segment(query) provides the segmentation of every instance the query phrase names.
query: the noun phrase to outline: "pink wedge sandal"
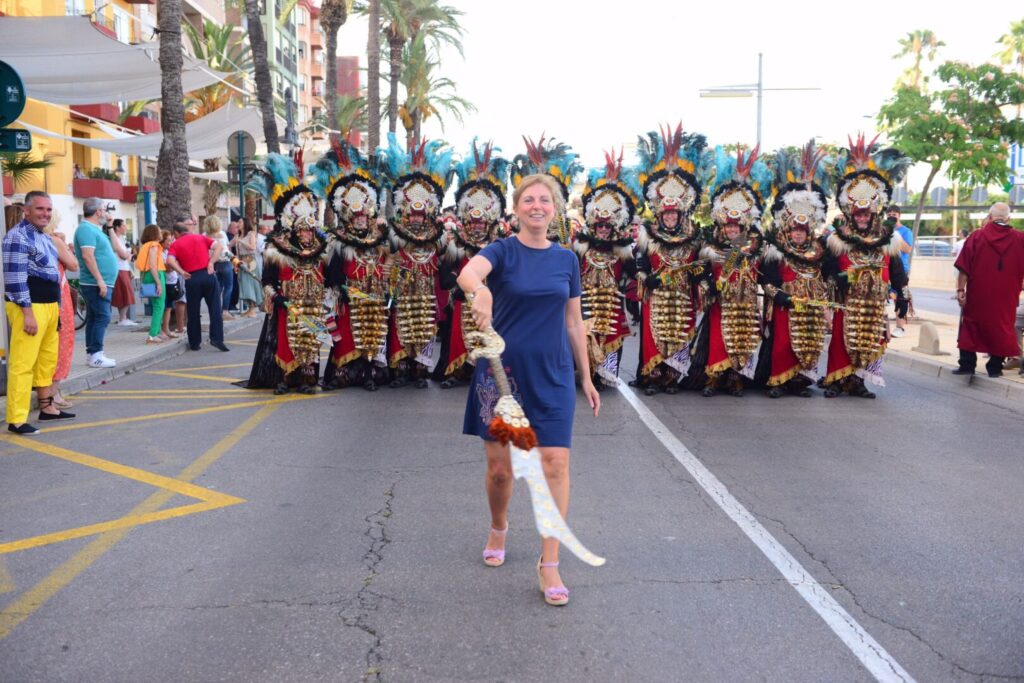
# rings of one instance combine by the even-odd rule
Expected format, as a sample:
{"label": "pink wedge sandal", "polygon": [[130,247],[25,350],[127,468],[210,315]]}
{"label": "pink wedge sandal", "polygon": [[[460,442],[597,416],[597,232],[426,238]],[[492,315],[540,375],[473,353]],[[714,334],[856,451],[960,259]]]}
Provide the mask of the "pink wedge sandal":
{"label": "pink wedge sandal", "polygon": [[543,576],[541,574],[541,569],[545,567],[559,567],[559,562],[551,562],[547,563],[543,562],[542,557],[538,559],[537,567],[537,571],[540,589],[547,604],[555,606],[563,606],[569,603],[569,589],[563,585],[545,588]]}
{"label": "pink wedge sandal", "polygon": [[[485,548],[483,551],[483,560],[485,565],[491,567],[500,567],[505,561],[505,549],[489,549]],[[504,538],[508,532],[508,524],[506,524],[506,528],[502,530],[491,528],[490,532],[498,535]]]}

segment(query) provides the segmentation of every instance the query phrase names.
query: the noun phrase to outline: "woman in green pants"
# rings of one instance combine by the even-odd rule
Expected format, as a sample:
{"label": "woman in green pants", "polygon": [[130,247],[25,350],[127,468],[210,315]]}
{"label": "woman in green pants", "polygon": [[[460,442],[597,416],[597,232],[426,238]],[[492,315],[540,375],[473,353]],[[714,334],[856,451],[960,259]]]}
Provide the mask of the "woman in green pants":
{"label": "woman in green pants", "polygon": [[144,229],[142,235],[142,244],[136,261],[136,265],[142,274],[143,286],[155,284],[155,296],[149,296],[152,312],[152,316],[147,344],[159,344],[169,339],[161,334],[161,327],[165,305],[166,287],[165,266],[161,244],[161,232],[158,225],[151,224]]}

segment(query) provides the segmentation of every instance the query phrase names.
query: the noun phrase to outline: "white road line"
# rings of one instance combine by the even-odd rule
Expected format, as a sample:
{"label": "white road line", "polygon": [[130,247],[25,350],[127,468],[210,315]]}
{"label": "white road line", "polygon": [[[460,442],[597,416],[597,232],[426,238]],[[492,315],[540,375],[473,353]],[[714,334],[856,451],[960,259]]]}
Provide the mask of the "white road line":
{"label": "white road line", "polygon": [[806,602],[824,621],[878,681],[912,683],[914,679],[812,576],[727,489],[722,483],[653,413],[624,382],[619,381],[618,390],[636,411],[642,421],[694,479],[753,542]]}

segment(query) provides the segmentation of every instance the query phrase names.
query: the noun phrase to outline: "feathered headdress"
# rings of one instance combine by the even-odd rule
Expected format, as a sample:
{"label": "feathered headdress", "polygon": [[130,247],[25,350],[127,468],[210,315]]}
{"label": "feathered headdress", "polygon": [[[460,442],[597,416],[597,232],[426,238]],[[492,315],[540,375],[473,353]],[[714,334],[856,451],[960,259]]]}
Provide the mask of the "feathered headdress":
{"label": "feathered headdress", "polygon": [[453,169],[453,151],[445,146],[445,142],[438,140],[430,140],[414,141],[412,149],[408,152],[399,147],[395,133],[389,133],[388,137],[389,147],[380,149],[378,155],[383,173],[390,183],[394,191],[398,192],[400,187],[418,179],[426,181],[430,185],[439,205],[442,201],[452,179]]}
{"label": "feathered headdress", "polygon": [[545,173],[553,177],[562,188],[563,199],[568,200],[570,191],[577,175],[583,171],[582,165],[578,162],[578,158],[569,145],[562,143],[556,143],[554,139],[546,140],[543,133],[536,144],[531,138],[523,137],[528,153],[516,155],[513,159],[511,169],[511,178],[513,187],[518,187],[524,177],[532,174]]}
{"label": "feathered headdress", "polygon": [[474,187],[482,185],[499,197],[501,202],[501,211],[500,215],[504,215],[506,193],[509,162],[499,155],[501,150],[492,146],[491,142],[486,143],[482,149],[478,147],[476,137],[472,142],[471,154],[455,166],[455,172],[460,183],[455,196],[457,204],[467,191]]}
{"label": "feathered headdress", "polygon": [[715,149],[714,155],[708,155],[706,161],[706,173],[714,172],[714,178],[711,184],[711,217],[718,226],[729,222],[740,222],[746,229],[759,227],[766,200],[772,195],[773,172],[758,158],[759,146],[748,153],[738,144],[736,156],[731,155],[720,146]]}
{"label": "feathered headdress", "polygon": [[582,197],[583,213],[588,227],[591,231],[596,223],[610,223],[615,231],[624,231],[642,206],[641,191],[635,168],[623,168],[623,153],[621,149],[617,159],[613,150],[605,153],[605,167],[589,170],[586,184]]}
{"label": "feathered headdress", "polygon": [[315,192],[303,183],[303,171],[302,150],[297,150],[294,160],[282,154],[268,154],[249,185],[261,194],[273,204],[275,219],[275,232],[289,232],[301,226],[305,226],[316,229],[319,224],[319,203]]}
{"label": "feathered headdress", "polygon": [[881,148],[877,143],[877,136],[866,144],[864,135],[860,132],[856,141],[848,137],[849,148],[841,151],[836,165],[837,183],[837,201],[841,210],[846,214],[866,210],[879,215],[890,201],[894,185],[901,181],[912,163],[910,158],[894,148]]}
{"label": "feathered headdress", "polygon": [[354,214],[365,213],[371,219],[377,215],[379,207],[379,196],[381,189],[381,181],[367,160],[358,149],[346,141],[331,140],[332,149],[319,160],[311,169],[313,180],[310,184],[311,189],[329,202],[336,214],[346,219]]}
{"label": "feathered headdress", "polygon": [[700,203],[703,171],[702,156],[707,143],[704,135],[684,132],[680,122],[674,131],[666,124],[659,132],[651,131],[644,136],[638,136],[637,150],[639,159],[638,171],[638,181],[642,188],[643,197],[656,214],[663,207],[681,211],[685,216],[691,214]]}
{"label": "feathered headdress", "polygon": [[[791,203],[796,196],[803,197],[807,192],[815,196],[814,203],[821,208],[820,223],[824,223],[831,178],[831,160],[826,157],[825,150],[816,147],[812,138],[799,153],[783,149],[778,150],[773,161],[776,190],[772,207],[773,216],[779,214],[787,203]],[[816,224],[819,217],[814,216]]]}

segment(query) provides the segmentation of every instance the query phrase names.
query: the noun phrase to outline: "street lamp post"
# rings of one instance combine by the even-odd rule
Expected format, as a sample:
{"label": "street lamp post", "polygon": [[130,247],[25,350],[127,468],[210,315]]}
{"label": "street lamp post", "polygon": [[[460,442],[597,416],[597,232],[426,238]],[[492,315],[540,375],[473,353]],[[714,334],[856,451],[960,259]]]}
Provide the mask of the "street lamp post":
{"label": "street lamp post", "polygon": [[758,71],[756,83],[731,85],[707,88],[702,88],[699,92],[701,98],[751,97],[756,96],[757,100],[756,131],[756,144],[760,147],[762,136],[763,96],[764,91],[816,91],[821,89],[817,87],[764,88],[763,79],[763,53],[758,53]]}

